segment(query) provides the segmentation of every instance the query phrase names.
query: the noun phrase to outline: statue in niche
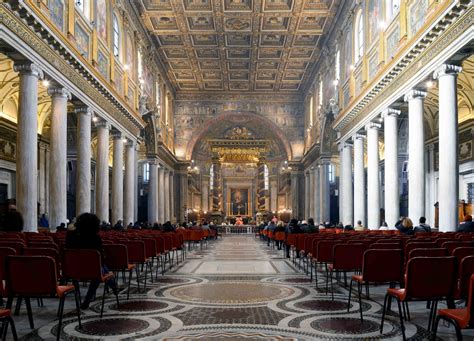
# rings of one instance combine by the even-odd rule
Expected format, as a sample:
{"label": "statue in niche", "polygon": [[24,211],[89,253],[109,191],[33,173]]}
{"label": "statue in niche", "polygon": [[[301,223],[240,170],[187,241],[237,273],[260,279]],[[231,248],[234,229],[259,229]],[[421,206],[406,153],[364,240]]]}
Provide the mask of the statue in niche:
{"label": "statue in niche", "polygon": [[328,115],[332,115],[333,120],[336,116],[337,116],[339,112],[339,108],[335,99],[333,98],[332,97],[329,101],[329,103],[327,113]]}

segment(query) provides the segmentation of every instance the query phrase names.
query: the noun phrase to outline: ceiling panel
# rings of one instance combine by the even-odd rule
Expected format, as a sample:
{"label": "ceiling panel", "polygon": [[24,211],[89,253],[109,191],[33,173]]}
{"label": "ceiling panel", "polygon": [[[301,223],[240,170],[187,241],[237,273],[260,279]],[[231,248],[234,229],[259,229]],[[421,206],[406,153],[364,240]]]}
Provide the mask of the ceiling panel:
{"label": "ceiling panel", "polygon": [[321,38],[333,21],[341,0],[139,0],[130,2],[136,7],[144,22],[144,26],[155,38],[159,56],[167,69],[170,80],[177,91],[276,91],[291,92],[298,91],[307,82],[319,55]]}

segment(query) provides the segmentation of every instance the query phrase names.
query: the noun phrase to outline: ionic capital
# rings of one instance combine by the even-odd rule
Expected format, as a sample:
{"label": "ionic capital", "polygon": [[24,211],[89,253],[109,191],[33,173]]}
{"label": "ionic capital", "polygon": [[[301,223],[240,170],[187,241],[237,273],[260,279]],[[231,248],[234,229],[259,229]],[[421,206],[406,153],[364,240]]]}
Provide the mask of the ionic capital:
{"label": "ionic capital", "polygon": [[462,67],[460,66],[449,64],[442,64],[434,71],[433,76],[434,79],[438,79],[443,76],[449,75],[453,75],[455,76],[462,71]]}
{"label": "ionic capital", "polygon": [[401,113],[401,111],[396,109],[391,108],[387,108],[383,110],[381,114],[382,118],[385,119],[388,117],[396,117],[400,115]]}
{"label": "ionic capital", "polygon": [[97,120],[99,121],[95,122],[95,127],[100,128],[106,129],[109,130],[111,129],[111,124],[108,122],[104,120]]}
{"label": "ionic capital", "polygon": [[85,116],[91,116],[93,112],[93,111],[89,106],[85,105],[79,105],[75,107],[74,112],[77,114],[81,114]]}
{"label": "ionic capital", "polygon": [[365,130],[367,131],[372,130],[378,130],[382,128],[382,125],[380,123],[374,122],[370,122],[365,126]]}
{"label": "ionic capital", "polygon": [[121,139],[122,139],[122,132],[118,130],[113,130],[111,133],[111,135],[114,140]]}
{"label": "ionic capital", "polygon": [[67,100],[71,100],[72,96],[70,91],[60,86],[51,86],[53,87],[49,87],[47,91],[49,96],[50,96],[53,98],[57,97],[66,98]]}
{"label": "ionic capital", "polygon": [[412,89],[406,93],[404,97],[404,101],[407,102],[416,99],[423,99],[426,97],[427,93],[427,92],[419,90]]}
{"label": "ionic capital", "polygon": [[352,139],[355,143],[356,140],[363,140],[367,137],[363,134],[357,133],[353,136],[352,135]]}
{"label": "ionic capital", "polygon": [[35,76],[39,79],[43,79],[44,75],[42,70],[39,67],[39,66],[33,63],[29,62],[20,62],[14,64],[14,71],[19,73],[21,75],[30,75]]}

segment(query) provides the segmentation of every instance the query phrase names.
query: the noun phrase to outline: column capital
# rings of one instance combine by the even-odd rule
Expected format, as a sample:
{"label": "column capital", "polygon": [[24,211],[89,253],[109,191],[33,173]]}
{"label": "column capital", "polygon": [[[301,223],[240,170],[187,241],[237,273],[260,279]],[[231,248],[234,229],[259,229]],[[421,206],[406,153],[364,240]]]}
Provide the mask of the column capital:
{"label": "column capital", "polygon": [[381,129],[382,125],[380,123],[374,122],[370,122],[365,126],[365,130],[368,131],[372,129],[378,130]]}
{"label": "column capital", "polygon": [[82,105],[77,105],[74,109],[74,113],[79,114],[81,114],[87,116],[91,116],[93,112],[93,111],[89,106],[81,104]]}
{"label": "column capital", "polygon": [[156,159],[147,159],[147,163],[151,165],[159,165],[158,160]]}
{"label": "column capital", "polygon": [[113,130],[111,133],[111,135],[114,140],[121,139],[122,139],[122,132],[118,130]]}
{"label": "column capital", "polygon": [[50,86],[47,91],[49,96],[53,97],[51,98],[58,97],[62,97],[68,99],[66,100],[71,100],[72,96],[70,91],[61,86]]}
{"label": "column capital", "polygon": [[449,64],[442,64],[434,71],[433,76],[434,79],[438,79],[443,76],[450,75],[455,75],[455,76],[462,71],[462,67],[460,66]]}
{"label": "column capital", "polygon": [[39,79],[43,79],[44,75],[43,71],[39,68],[39,66],[31,62],[19,62],[14,64],[14,71],[19,73],[23,75],[31,75],[35,76]]}
{"label": "column capital", "polygon": [[384,109],[381,114],[383,119],[387,118],[388,117],[396,117],[400,115],[401,113],[401,111],[396,109],[390,108],[391,107]]}
{"label": "column capital", "polygon": [[360,140],[364,140],[366,137],[365,135],[360,133],[356,133],[356,134],[352,136],[352,141]]}
{"label": "column capital", "polygon": [[427,92],[419,90],[413,89],[412,89],[405,94],[404,99],[405,102],[412,101],[410,100],[421,98],[419,99],[423,99],[426,97],[427,93]]}
{"label": "column capital", "polygon": [[104,120],[100,120],[96,122],[95,123],[95,127],[100,128],[104,128],[108,130],[112,129],[111,128],[111,127],[110,123]]}
{"label": "column capital", "polygon": [[126,147],[130,147],[134,149],[135,150],[136,143],[135,141],[128,138],[127,137],[127,142],[125,143]]}
{"label": "column capital", "polygon": [[427,145],[426,146],[427,151],[433,151],[435,149],[435,145],[436,144],[432,143]]}

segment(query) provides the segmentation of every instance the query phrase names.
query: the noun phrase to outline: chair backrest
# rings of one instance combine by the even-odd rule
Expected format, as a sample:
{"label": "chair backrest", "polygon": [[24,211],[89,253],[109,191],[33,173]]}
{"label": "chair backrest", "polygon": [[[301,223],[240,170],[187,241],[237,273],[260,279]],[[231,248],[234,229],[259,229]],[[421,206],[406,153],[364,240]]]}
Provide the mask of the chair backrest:
{"label": "chair backrest", "polygon": [[470,241],[447,241],[442,244],[442,247],[444,247],[448,249],[449,254],[452,254],[453,250],[459,247],[473,247],[474,245],[474,243]]}
{"label": "chair backrest", "polygon": [[63,277],[67,279],[82,281],[96,280],[100,280],[102,276],[101,256],[98,250],[80,249],[65,249],[63,255],[62,263]]}
{"label": "chair backrest", "polygon": [[[170,234],[163,234],[164,242],[165,251],[171,251],[173,246],[173,242],[172,237]],[[203,238],[203,230],[199,231],[201,238]]]}
{"label": "chair backrest", "polygon": [[362,268],[363,258],[365,248],[364,244],[352,243],[346,244],[335,244],[333,248],[333,268],[336,270],[348,271],[353,270],[358,270]]}
{"label": "chair backrest", "polygon": [[6,247],[15,249],[17,255],[18,255],[22,254],[23,250],[26,246],[24,242],[22,241],[21,241],[4,240],[0,241],[0,247]]}
{"label": "chair backrest", "polygon": [[49,241],[38,241],[33,240],[28,243],[28,247],[39,248],[44,248],[42,247],[49,248],[53,248],[57,250],[58,250],[58,246],[56,243]]}
{"label": "chair backrest", "polygon": [[469,281],[472,274],[474,274],[474,256],[467,256],[462,259],[462,260],[460,264],[459,275],[459,282],[458,295],[459,297],[464,299],[467,297],[468,293],[469,285]]}
{"label": "chair backrest", "polygon": [[145,257],[147,258],[156,257],[157,255],[157,249],[155,240],[151,238],[141,238],[143,239],[139,239],[144,242],[145,248]]}
{"label": "chair backrest", "polygon": [[441,257],[449,255],[446,248],[417,248],[411,250],[408,256],[408,260],[409,259],[416,257]]}
{"label": "chair backrest", "polygon": [[274,240],[275,239],[277,241],[281,241],[285,240],[285,232],[279,231],[280,232],[275,232]]}
{"label": "chair backrest", "polygon": [[400,249],[400,243],[381,243],[377,242],[370,245],[369,249]]}
{"label": "chair backrest", "polygon": [[468,306],[467,308],[469,313],[469,317],[466,321],[466,326],[469,325],[473,325],[474,323],[474,301],[473,303],[474,297],[474,274],[472,274],[469,281],[469,289],[468,302]]}
{"label": "chair backrest", "polygon": [[[7,256],[17,255],[16,254],[16,250],[12,248],[8,247],[0,247],[0,282],[5,279],[4,274],[5,276],[5,260]],[[0,283],[0,287],[4,288],[3,287],[3,283]]]}
{"label": "chair backrest", "polygon": [[131,263],[141,264],[146,261],[145,246],[144,242],[140,240],[135,240],[131,241],[125,241],[120,243],[123,244],[127,246],[128,255],[130,264]]}
{"label": "chair backrest", "polygon": [[19,296],[53,296],[56,294],[57,282],[57,272],[55,262],[53,258],[46,256],[7,256],[5,264],[5,276],[6,290],[8,295]]}
{"label": "chair backrest", "polygon": [[411,298],[418,299],[440,299],[452,296],[456,287],[457,269],[457,261],[455,257],[451,256],[443,257],[416,257],[409,260],[407,264],[406,276],[405,281],[406,295]]}
{"label": "chair backrest", "polygon": [[335,245],[343,242],[340,242],[336,240],[323,240],[318,242],[317,249],[317,262],[329,263],[332,262],[333,258],[333,249]]}
{"label": "chair backrest", "polygon": [[28,247],[23,250],[23,254],[27,256],[47,256],[52,258],[55,260],[57,272],[57,276],[59,279],[60,275],[60,263],[59,254],[57,250],[53,248],[44,248]]}
{"label": "chair backrest", "polygon": [[455,256],[458,260],[459,267],[462,260],[464,257],[474,255],[474,247],[457,247],[459,248],[455,248],[452,252],[451,255]]}
{"label": "chair backrest", "polygon": [[109,269],[113,271],[126,270],[128,267],[129,262],[128,259],[128,253],[126,245],[120,244],[104,244],[105,263]]}
{"label": "chair backrest", "polygon": [[398,282],[403,281],[403,251],[400,249],[370,249],[364,252],[363,260],[362,273],[364,281],[375,283]]}

